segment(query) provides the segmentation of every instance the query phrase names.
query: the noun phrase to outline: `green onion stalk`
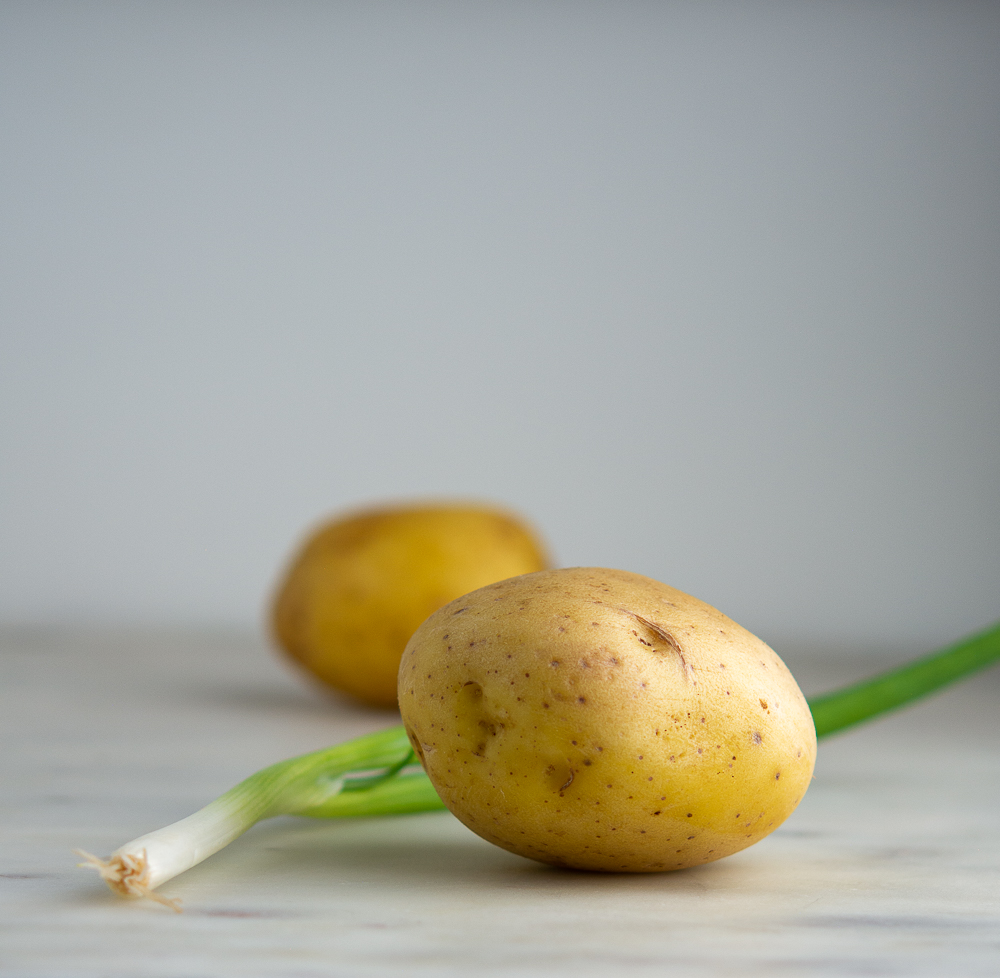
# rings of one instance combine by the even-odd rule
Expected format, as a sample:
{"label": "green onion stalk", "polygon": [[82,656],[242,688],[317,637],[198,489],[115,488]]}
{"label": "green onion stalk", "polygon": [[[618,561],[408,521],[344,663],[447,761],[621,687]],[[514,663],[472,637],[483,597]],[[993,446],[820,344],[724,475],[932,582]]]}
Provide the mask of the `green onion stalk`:
{"label": "green onion stalk", "polygon": [[[441,810],[445,807],[416,761],[404,727],[398,726],[272,765],[248,777],[201,810],[173,824],[127,843],[105,860],[80,850],[74,850],[86,861],[79,865],[95,868],[113,890],[123,896],[147,897],[179,911],[179,902],[155,893],[157,887],[220,850],[260,820],[280,815],[296,815],[316,818],[367,817]],[[818,738],[825,737],[917,700],[1000,659],[1000,628],[1000,623],[907,665],[809,700]]]}

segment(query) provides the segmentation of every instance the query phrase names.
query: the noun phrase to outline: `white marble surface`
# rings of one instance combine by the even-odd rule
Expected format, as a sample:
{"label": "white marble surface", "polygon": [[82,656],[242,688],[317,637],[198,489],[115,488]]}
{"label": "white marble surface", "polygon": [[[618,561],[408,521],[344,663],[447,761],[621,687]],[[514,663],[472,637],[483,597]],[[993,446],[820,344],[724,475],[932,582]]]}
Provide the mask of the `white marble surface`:
{"label": "white marble surface", "polygon": [[[796,814],[770,838],[733,858],[698,869],[654,876],[607,876],[551,870],[503,852],[473,836],[446,813],[352,822],[281,819],[259,825],[223,852],[163,887],[184,902],[185,914],[113,897],[93,874],[74,868],[73,846],[104,854],[130,838],[184,816],[266,763],[389,724],[396,718],[327,699],[304,685],[254,639],[216,634],[8,630],[0,634],[0,779],[0,974],[31,978],[153,976],[158,978],[384,976],[592,976],[1000,975],[1000,676],[995,669],[906,712],[822,743],[814,784]],[[800,655],[781,649],[808,693],[872,667],[869,661]]]}

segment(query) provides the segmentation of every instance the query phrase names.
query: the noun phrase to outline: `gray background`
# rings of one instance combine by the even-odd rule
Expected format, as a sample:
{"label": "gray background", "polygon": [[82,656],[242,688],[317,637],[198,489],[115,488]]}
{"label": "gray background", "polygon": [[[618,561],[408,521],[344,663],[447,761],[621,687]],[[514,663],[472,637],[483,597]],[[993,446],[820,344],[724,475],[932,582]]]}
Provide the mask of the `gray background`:
{"label": "gray background", "polygon": [[1000,5],[993,3],[30,3],[0,5],[0,619],[13,622],[213,623],[256,628],[277,571],[306,527],[328,512],[372,500],[432,496],[485,498],[523,510],[542,528],[560,562],[632,568],[699,595],[777,645],[784,639],[936,645],[1000,616],[1000,274]]}

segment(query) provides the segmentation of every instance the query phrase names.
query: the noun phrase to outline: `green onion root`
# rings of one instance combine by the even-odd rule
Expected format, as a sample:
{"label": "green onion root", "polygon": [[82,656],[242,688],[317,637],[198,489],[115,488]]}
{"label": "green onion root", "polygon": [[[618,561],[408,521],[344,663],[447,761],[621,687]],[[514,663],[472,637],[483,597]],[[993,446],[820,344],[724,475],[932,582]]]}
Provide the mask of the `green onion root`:
{"label": "green onion root", "polygon": [[[97,869],[111,888],[120,895],[150,898],[179,911],[179,903],[155,893],[155,888],[221,849],[260,820],[279,815],[297,815],[320,818],[375,816],[442,810],[444,806],[424,772],[417,766],[404,728],[399,726],[269,766],[254,774],[193,815],[122,846],[106,860],[75,850],[86,861],[79,865]],[[819,738],[905,705],[1000,659],[1000,622],[989,629],[910,664],[886,672],[872,679],[808,700]]]}

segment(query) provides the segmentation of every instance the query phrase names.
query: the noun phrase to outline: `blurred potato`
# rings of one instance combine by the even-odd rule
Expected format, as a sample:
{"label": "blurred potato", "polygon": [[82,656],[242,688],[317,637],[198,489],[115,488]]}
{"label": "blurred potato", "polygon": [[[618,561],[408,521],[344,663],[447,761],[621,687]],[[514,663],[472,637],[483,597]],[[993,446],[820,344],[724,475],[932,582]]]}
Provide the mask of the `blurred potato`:
{"label": "blurred potato", "polygon": [[437,504],[380,507],[345,515],[315,529],[294,556],[276,591],[271,614],[273,633],[279,646],[308,673],[327,685],[372,705],[388,707],[396,705],[397,673],[402,652],[411,635],[430,614],[457,597],[497,581],[546,568],[549,560],[537,535],[523,520],[504,510],[484,505]]}

